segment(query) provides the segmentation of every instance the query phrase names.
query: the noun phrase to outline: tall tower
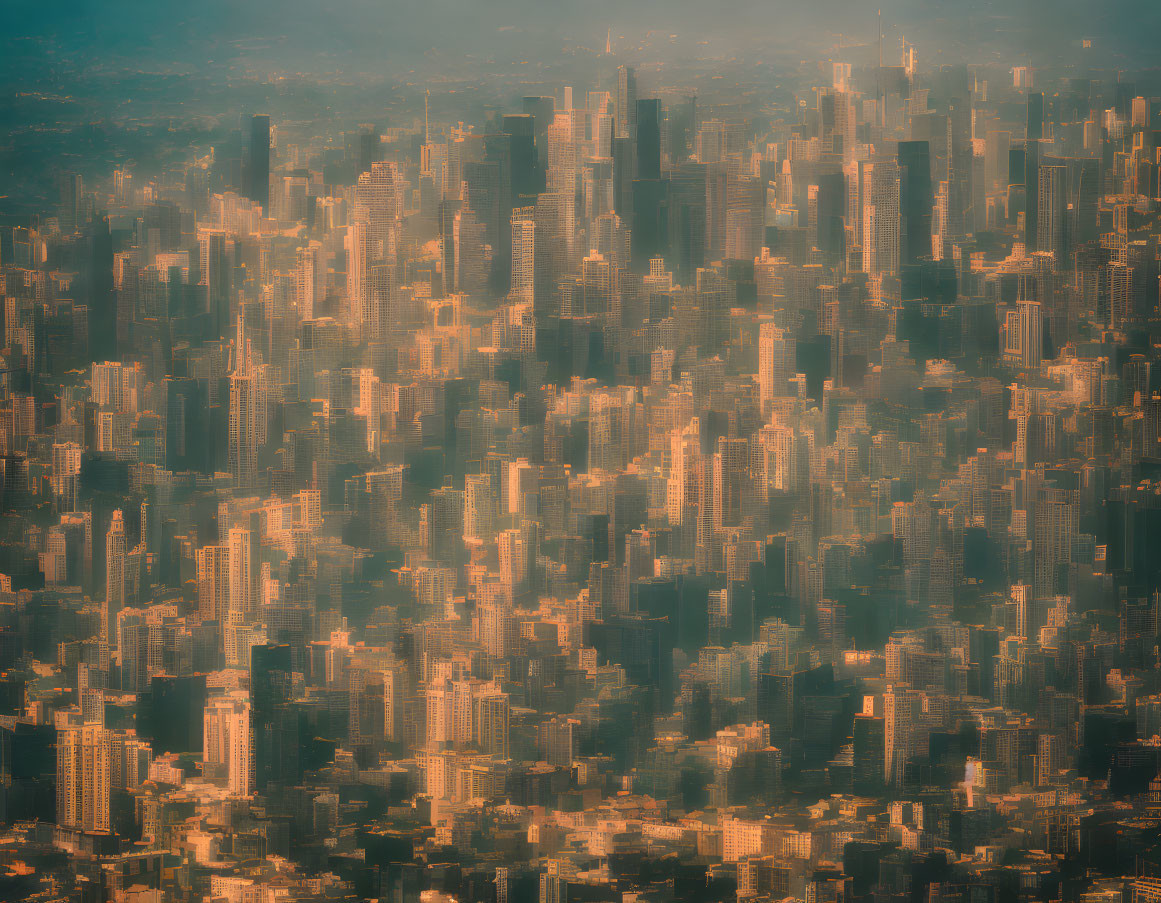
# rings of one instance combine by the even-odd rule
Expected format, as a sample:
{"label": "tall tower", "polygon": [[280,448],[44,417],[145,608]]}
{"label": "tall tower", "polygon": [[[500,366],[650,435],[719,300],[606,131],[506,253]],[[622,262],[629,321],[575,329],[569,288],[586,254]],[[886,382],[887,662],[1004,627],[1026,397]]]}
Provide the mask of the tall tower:
{"label": "tall tower", "polygon": [[864,270],[871,276],[897,273],[899,262],[900,202],[898,166],[892,161],[883,161],[870,164],[864,172],[863,261]]}
{"label": "tall tower", "polygon": [[228,466],[238,488],[253,488],[257,482],[258,466],[258,451],[265,439],[266,398],[263,369],[254,363],[250,344],[245,334],[243,317],[239,314],[235,354],[235,368],[230,377]]}
{"label": "tall tower", "polygon": [[475,701],[474,723],[476,735],[475,740],[481,752],[503,758],[509,758],[509,734],[510,704],[508,694],[499,692],[486,692]]}
{"label": "tall tower", "polygon": [[1028,297],[1026,288],[1017,303],[1017,324],[1020,353],[1020,365],[1030,370],[1038,369],[1042,361],[1043,345],[1043,312],[1039,301]]}
{"label": "tall tower", "polygon": [[203,751],[205,764],[218,766],[227,786],[231,792],[240,796],[248,796],[254,791],[255,773],[251,709],[248,695],[244,691],[209,700],[204,711]]}
{"label": "tall tower", "polygon": [[1024,166],[1025,208],[1024,237],[1026,249],[1030,251],[1038,247],[1038,216],[1039,204],[1038,200],[1040,155],[1040,141],[1030,139],[1025,143]]}
{"label": "tall tower", "polygon": [[210,317],[216,335],[221,336],[227,332],[230,321],[229,312],[233,264],[230,244],[224,231],[206,230],[199,233],[199,247],[201,282],[206,288],[206,309]]}
{"label": "tall tower", "polygon": [[1054,265],[1057,270],[1064,268],[1068,251],[1066,227],[1067,219],[1067,167],[1058,165],[1043,165],[1038,171],[1037,208],[1029,211],[1027,215],[1035,215],[1037,220],[1036,239],[1036,250],[1051,252],[1055,255]]}
{"label": "tall tower", "polygon": [[793,375],[789,348],[783,331],[772,322],[761,324],[759,335],[759,363],[758,372],[760,409],[764,418],[768,416],[772,406],[773,398],[787,394],[788,379]]}
{"label": "tall tower", "polygon": [[228,548],[221,545],[207,545],[198,550],[196,556],[196,571],[198,587],[198,603],[199,617],[204,621],[216,621],[222,624],[225,620],[228,608],[229,571],[228,566]]}
{"label": "tall tower", "polygon": [[898,785],[902,783],[905,766],[914,749],[916,729],[920,720],[922,705],[922,694],[906,688],[896,686],[888,688],[883,698],[884,706],[884,777],[889,785]]}
{"label": "tall tower", "polygon": [[973,157],[973,147],[971,139],[971,129],[972,111],[970,101],[967,97],[954,97],[949,100],[947,119],[947,174],[948,194],[946,224],[947,238],[951,241],[961,241],[970,229],[971,181]]}
{"label": "tall tower", "polygon": [[934,202],[931,175],[929,145],[927,141],[903,141],[898,143],[898,164],[900,173],[901,263],[905,265],[931,255],[932,247],[931,217]]}
{"label": "tall tower", "polygon": [[255,485],[257,471],[257,447],[254,437],[254,395],[253,376],[237,372],[230,377],[229,444],[229,467],[238,488],[249,488]]}
{"label": "tall tower", "polygon": [[59,826],[79,829],[89,832],[107,832],[111,830],[110,793],[112,767],[112,733],[98,723],[67,727],[59,732],[57,744],[57,822]]}
{"label": "tall tower", "polygon": [[359,176],[352,220],[367,223],[375,259],[392,259],[394,255],[396,231],[402,213],[403,197],[400,173],[396,164],[392,162],[374,162],[368,171]]}
{"label": "tall tower", "polygon": [[636,138],[637,114],[637,86],[635,70],[625,64],[618,68],[618,79],[616,103],[616,136],[627,138],[635,142]]}
{"label": "tall tower", "polygon": [[534,304],[535,266],[535,211],[533,207],[515,208],[511,218],[512,240],[511,271],[511,293],[513,300]]}
{"label": "tall tower", "polygon": [[885,756],[884,719],[867,712],[855,716],[853,727],[854,778],[854,788],[857,793],[873,793],[882,790]]}
{"label": "tall tower", "polygon": [[1122,263],[1113,262],[1109,266],[1110,301],[1109,310],[1109,325],[1113,328],[1122,328],[1134,318],[1134,273],[1133,268]]}
{"label": "tall tower", "polygon": [[269,209],[270,150],[270,117],[264,113],[251,116],[250,125],[249,165],[247,176],[247,193],[250,199],[260,204],[265,212]]}
{"label": "tall tower", "polygon": [[79,443],[73,442],[53,444],[53,455],[52,487],[55,500],[60,513],[76,511],[83,450]]}
{"label": "tall tower", "polygon": [[110,649],[116,645],[116,636],[117,616],[125,604],[126,585],[125,562],[127,547],[122,511],[118,508],[113,514],[110,526],[106,536],[106,583],[105,600],[102,616],[102,628],[104,637]]}
{"label": "tall tower", "polygon": [[496,500],[490,474],[470,474],[465,477],[464,530],[464,540],[484,541],[495,534]]}
{"label": "tall tower", "polygon": [[1043,138],[1044,104],[1044,94],[1040,92],[1030,91],[1027,96],[1027,113],[1026,136],[1029,141],[1038,141]]}
{"label": "tall tower", "polygon": [[636,105],[637,169],[637,179],[659,179],[661,175],[661,102],[657,99],[640,99]]}
{"label": "tall tower", "polygon": [[251,530],[247,527],[241,526],[230,529],[228,536],[228,577],[229,581],[227,622],[232,625],[249,622],[257,606],[257,592],[259,572],[257,557],[257,550]]}

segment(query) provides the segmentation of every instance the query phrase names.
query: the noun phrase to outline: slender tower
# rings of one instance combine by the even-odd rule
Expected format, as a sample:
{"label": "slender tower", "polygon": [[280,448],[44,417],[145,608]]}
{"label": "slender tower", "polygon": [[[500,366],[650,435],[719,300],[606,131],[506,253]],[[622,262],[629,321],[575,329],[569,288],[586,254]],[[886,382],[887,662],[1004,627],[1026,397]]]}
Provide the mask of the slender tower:
{"label": "slender tower", "polygon": [[116,646],[117,616],[124,606],[126,586],[125,572],[126,540],[122,509],[117,509],[113,514],[110,526],[106,536],[106,590],[102,621],[103,635],[110,649]]}
{"label": "slender tower", "polygon": [[881,7],[877,12],[878,44],[878,63],[876,75],[880,126],[885,128],[885,100],[882,85],[882,40]]}

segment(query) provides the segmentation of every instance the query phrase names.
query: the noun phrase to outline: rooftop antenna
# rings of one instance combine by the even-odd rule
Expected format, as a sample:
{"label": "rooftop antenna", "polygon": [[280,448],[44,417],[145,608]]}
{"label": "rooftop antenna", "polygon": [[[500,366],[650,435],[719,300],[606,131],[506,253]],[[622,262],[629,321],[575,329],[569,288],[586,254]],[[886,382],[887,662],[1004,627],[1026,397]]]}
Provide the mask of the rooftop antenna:
{"label": "rooftop antenna", "polygon": [[608,30],[607,35],[605,53],[607,55],[611,55],[612,52],[611,47],[611,26]]}
{"label": "rooftop antenna", "polygon": [[429,113],[428,106],[429,108],[430,89],[426,89],[425,94],[425,144],[429,143]]}

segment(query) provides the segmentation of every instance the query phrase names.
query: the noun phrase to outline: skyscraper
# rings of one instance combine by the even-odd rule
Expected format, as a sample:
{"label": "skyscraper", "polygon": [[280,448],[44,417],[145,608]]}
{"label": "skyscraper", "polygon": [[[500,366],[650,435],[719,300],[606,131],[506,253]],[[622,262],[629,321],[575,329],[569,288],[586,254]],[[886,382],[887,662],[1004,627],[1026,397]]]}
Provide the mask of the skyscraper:
{"label": "skyscraper", "polygon": [[1030,251],[1038,247],[1038,221],[1039,203],[1038,199],[1040,158],[1040,140],[1030,140],[1025,143],[1023,180],[1025,201],[1025,221],[1024,240],[1026,249]]}
{"label": "skyscraper", "polygon": [[897,156],[900,175],[900,257],[901,265],[913,264],[920,259],[931,255],[931,219],[934,200],[932,186],[928,141],[899,141]]}
{"label": "skyscraper", "polygon": [[244,317],[239,315],[235,350],[235,368],[229,379],[229,421],[228,454],[229,470],[240,488],[254,488],[258,475],[258,452],[265,439],[266,425],[266,390],[264,368],[254,361],[252,348],[244,327]]}
{"label": "skyscraper", "polygon": [[789,378],[793,375],[792,356],[784,332],[773,323],[764,323],[760,326],[758,357],[758,375],[760,406],[763,416],[767,416],[776,397],[787,394]]}
{"label": "skyscraper", "polygon": [[1027,96],[1026,136],[1029,141],[1040,141],[1044,136],[1044,128],[1043,130],[1045,100],[1043,92],[1030,91]]}
{"label": "skyscraper", "polygon": [[1040,302],[1033,298],[1021,297],[1016,306],[1014,324],[1016,333],[1009,341],[1009,346],[1014,354],[1019,365],[1030,370],[1039,367],[1043,356],[1043,312]]}
{"label": "skyscraper", "polygon": [[1068,168],[1062,165],[1041,165],[1038,171],[1037,206],[1035,211],[1037,220],[1037,250],[1053,253],[1056,270],[1064,269],[1067,263],[1068,251],[1068,213],[1067,190]]}
{"label": "skyscraper", "polygon": [[898,167],[894,161],[877,161],[867,166],[864,175],[863,244],[863,268],[871,277],[897,273],[899,264],[900,220],[900,185]]}
{"label": "skyscraper", "polygon": [[475,711],[473,715],[476,742],[481,752],[506,759],[509,755],[509,732],[510,706],[508,694],[494,691],[486,691],[475,700]]}
{"label": "skyscraper", "polygon": [[637,165],[637,179],[661,179],[661,102],[657,99],[639,99],[636,105]]}
{"label": "skyscraper", "polygon": [[53,491],[58,509],[62,512],[73,512],[76,508],[80,473],[83,454],[83,449],[77,442],[57,443],[53,445],[53,466],[52,479]]}
{"label": "skyscraper", "polygon": [[511,296],[522,303],[535,304],[536,250],[536,229],[534,208],[526,207],[513,210],[511,218],[512,249],[511,260]]}
{"label": "skyscraper", "polygon": [[883,697],[884,711],[884,777],[889,785],[898,786],[903,783],[906,764],[915,750],[915,742],[922,711],[922,694],[905,687],[888,687]]}
{"label": "skyscraper", "polygon": [[206,310],[211,320],[215,334],[221,336],[227,332],[230,322],[230,298],[232,282],[232,244],[223,230],[204,230],[199,234],[200,284],[206,288]]}
{"label": "skyscraper", "polygon": [[228,595],[227,622],[232,625],[247,623],[254,615],[260,600],[258,592],[260,572],[259,551],[250,528],[246,526],[238,526],[230,529],[228,535]]}
{"label": "skyscraper", "polygon": [[107,832],[111,830],[111,785],[113,758],[112,732],[98,722],[66,727],[59,732],[57,740],[57,823],[62,826],[89,832]]}
{"label": "skyscraper", "polygon": [[250,199],[261,205],[264,211],[268,212],[269,206],[270,160],[270,116],[265,114],[254,114],[250,120],[250,138],[246,192]]}
{"label": "skyscraper", "polygon": [[203,749],[203,762],[217,773],[231,792],[243,797],[251,796],[255,788],[255,771],[251,708],[248,695],[243,692],[234,692],[225,696],[213,698],[207,704],[204,711]]}
{"label": "skyscraper", "polygon": [[[837,170],[821,173],[817,177],[817,190],[814,194],[814,223],[816,245],[823,254],[825,260],[836,262],[843,258],[845,250],[845,237],[844,218],[847,199],[847,186],[844,172]],[[756,180],[753,192],[756,221],[764,211],[766,198],[761,180]],[[930,204],[928,210],[928,230],[930,223]]]}
{"label": "skyscraper", "polygon": [[618,68],[618,78],[616,102],[616,137],[628,138],[632,142],[636,143],[637,133],[637,84],[635,70],[627,65],[623,65]]}
{"label": "skyscraper", "polygon": [[117,615],[125,605],[126,587],[126,564],[127,542],[121,509],[117,509],[113,514],[106,536],[105,556],[106,570],[105,598],[102,614],[103,637],[111,649],[116,646]]}

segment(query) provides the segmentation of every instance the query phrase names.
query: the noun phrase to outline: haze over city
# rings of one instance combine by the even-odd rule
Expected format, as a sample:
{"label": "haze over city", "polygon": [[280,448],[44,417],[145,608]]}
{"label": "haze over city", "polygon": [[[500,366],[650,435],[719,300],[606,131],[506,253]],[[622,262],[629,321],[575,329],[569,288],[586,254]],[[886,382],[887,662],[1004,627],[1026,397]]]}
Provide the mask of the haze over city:
{"label": "haze over city", "polygon": [[0,9],[0,899],[71,903],[1160,903],[1161,888],[1161,356],[1161,129],[1160,6],[1141,0],[706,2],[699,0],[359,0],[173,4],[71,1]]}

